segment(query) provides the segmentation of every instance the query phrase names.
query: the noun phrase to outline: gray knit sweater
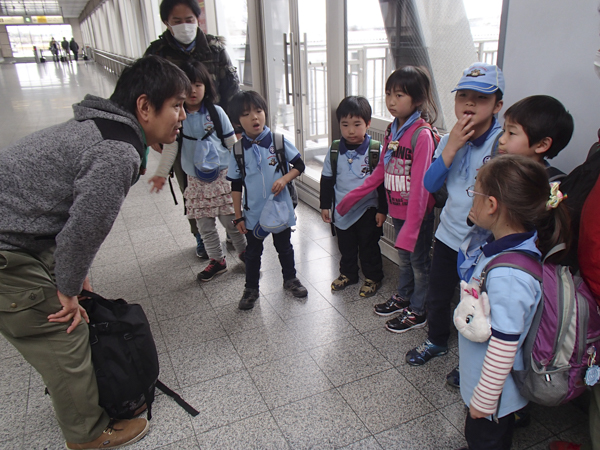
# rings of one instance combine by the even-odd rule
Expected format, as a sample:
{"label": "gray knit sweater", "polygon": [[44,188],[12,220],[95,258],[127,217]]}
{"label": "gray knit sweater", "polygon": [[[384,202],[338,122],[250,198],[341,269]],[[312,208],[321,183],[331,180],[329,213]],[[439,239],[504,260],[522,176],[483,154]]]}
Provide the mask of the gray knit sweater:
{"label": "gray knit sweater", "polygon": [[131,126],[143,141],[142,129],[135,117],[108,100],[88,95],[81,103],[73,105],[75,119],[34,133],[0,150],[0,250],[22,250],[33,253],[50,249],[55,245],[55,271],[57,288],[65,295],[73,296],[79,293],[97,251],[109,232],[127,193],[137,176],[140,166],[140,156],[132,145],[121,141],[104,139],[93,121],[87,119],[100,118],[111,119]]}

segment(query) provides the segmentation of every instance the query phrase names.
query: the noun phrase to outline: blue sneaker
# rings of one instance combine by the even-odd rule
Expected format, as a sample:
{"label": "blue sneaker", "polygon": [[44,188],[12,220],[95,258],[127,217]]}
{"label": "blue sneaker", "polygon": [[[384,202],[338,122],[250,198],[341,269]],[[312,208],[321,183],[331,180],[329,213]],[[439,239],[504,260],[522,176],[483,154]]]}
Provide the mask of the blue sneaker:
{"label": "blue sneaker", "polygon": [[447,354],[448,350],[447,347],[444,347],[435,345],[428,340],[427,339],[424,343],[413,349],[409,351],[406,355],[405,359],[408,364],[418,366],[423,365],[433,358]]}
{"label": "blue sneaker", "polygon": [[209,259],[207,252],[206,252],[204,244],[200,234],[198,233],[199,234],[195,234],[196,242],[197,242],[196,253],[197,257],[201,258],[202,259]]}

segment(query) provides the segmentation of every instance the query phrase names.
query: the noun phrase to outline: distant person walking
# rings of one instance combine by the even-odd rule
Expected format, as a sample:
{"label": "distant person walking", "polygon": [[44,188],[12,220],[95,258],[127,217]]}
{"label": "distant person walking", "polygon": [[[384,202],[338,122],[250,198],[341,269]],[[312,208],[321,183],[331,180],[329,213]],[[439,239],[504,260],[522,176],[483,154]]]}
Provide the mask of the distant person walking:
{"label": "distant person walking", "polygon": [[72,52],[73,52],[75,61],[78,61],[78,58],[79,46],[73,37],[69,43],[69,47]]}
{"label": "distant person walking", "polygon": [[69,58],[70,60],[70,52],[69,45],[69,41],[67,41],[65,37],[63,37],[63,41],[61,43],[62,48],[65,54],[65,58]]}
{"label": "distant person walking", "polygon": [[52,37],[49,47],[50,50],[53,56],[53,58],[54,62],[58,62],[58,58],[59,48],[57,41]]}

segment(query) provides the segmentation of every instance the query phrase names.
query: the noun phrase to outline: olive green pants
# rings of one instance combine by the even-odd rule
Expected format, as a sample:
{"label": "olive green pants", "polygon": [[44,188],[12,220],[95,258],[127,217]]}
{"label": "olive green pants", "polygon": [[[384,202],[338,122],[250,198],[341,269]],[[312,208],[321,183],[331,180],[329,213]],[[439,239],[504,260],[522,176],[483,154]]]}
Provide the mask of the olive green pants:
{"label": "olive green pants", "polygon": [[84,443],[96,439],[108,425],[109,417],[98,404],[98,387],[92,364],[87,323],[83,322],[67,335],[68,323],[50,323],[46,316],[59,311],[62,307],[59,301],[53,275],[54,260],[52,251],[45,252],[34,257],[25,252],[2,250],[0,254],[0,332],[40,374],[50,394],[59,425],[67,442]]}

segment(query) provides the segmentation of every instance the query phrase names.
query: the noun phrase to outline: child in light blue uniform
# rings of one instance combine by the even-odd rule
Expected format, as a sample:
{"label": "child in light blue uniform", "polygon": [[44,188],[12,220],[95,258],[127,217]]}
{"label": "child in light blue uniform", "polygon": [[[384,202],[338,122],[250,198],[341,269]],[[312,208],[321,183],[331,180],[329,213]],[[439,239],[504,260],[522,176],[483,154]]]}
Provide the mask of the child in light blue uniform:
{"label": "child in light blue uniform", "polygon": [[489,160],[493,145],[501,128],[494,116],[499,112],[503,104],[504,78],[500,69],[496,66],[483,63],[475,63],[465,70],[455,90],[455,111],[458,121],[450,133],[443,137],[435,153],[435,160],[431,165],[424,178],[424,186],[431,193],[437,192],[446,183],[448,194],[448,199],[441,213],[440,224],[435,235],[435,241],[426,299],[427,319],[429,324],[428,339],[422,344],[408,352],[406,356],[407,363],[413,365],[423,365],[432,358],[447,354],[447,343],[450,335],[451,311],[451,301],[459,279],[456,269],[458,250],[470,227],[467,223],[467,216],[472,202],[465,191],[475,183],[478,170]]}
{"label": "child in light blue uniform", "polygon": [[[459,333],[459,353],[461,373],[460,388],[463,400],[470,407],[464,428],[469,450],[487,449],[510,450],[515,419],[514,412],[526,406],[527,400],[521,396],[510,374],[511,369],[524,370],[523,346],[542,294],[540,283],[534,277],[519,269],[498,266],[487,273],[485,284],[490,303],[492,336],[488,341],[481,343],[472,342]],[[552,197],[548,183],[548,177],[542,165],[522,155],[505,155],[494,159],[479,171],[476,183],[468,192],[473,199],[469,219],[478,226],[493,233],[486,243],[468,257],[461,252],[458,257],[460,277],[474,285],[481,285],[481,272],[495,256],[508,251],[521,251],[541,259],[555,245],[568,241],[569,224],[568,213],[558,197]],[[470,265],[463,263],[467,260],[471,261]]]}
{"label": "child in light blue uniform", "polygon": [[[371,120],[371,106],[365,97],[350,96],[343,99],[337,108],[336,113],[340,126],[342,137],[338,142],[336,174],[332,172],[332,148],[328,151],[323,166],[320,187],[320,200],[321,214],[323,221],[334,224],[341,254],[340,267],[340,275],[331,283],[331,290],[338,291],[358,282],[359,261],[365,280],[358,294],[362,297],[370,297],[376,294],[384,275],[379,241],[382,234],[382,228],[387,216],[388,207],[383,183],[379,183],[379,188],[366,194],[343,216],[335,209],[335,203],[345,198],[347,194],[364,183],[376,166],[376,161],[371,162],[371,138],[367,133]],[[377,143],[377,153],[381,149]],[[333,209],[333,218],[329,215]]]}
{"label": "child in light blue uniform", "polygon": [[[241,260],[244,260],[246,241],[231,222],[235,218],[230,183],[226,179],[230,149],[236,141],[233,127],[223,109],[214,103],[216,92],[209,73],[201,62],[183,65],[183,70],[192,82],[192,91],[185,103],[187,118],[182,124],[181,166],[187,177],[187,185],[183,193],[188,219],[195,220],[203,240],[206,251],[210,259],[209,263],[197,276],[198,281],[207,282],[228,269],[216,224],[216,217],[225,228]],[[196,171],[194,158],[197,146],[200,141],[211,144],[218,154],[219,167],[207,173]],[[177,154],[177,143],[164,146],[157,174],[149,181],[154,184],[153,190],[159,191],[163,186]],[[210,116],[209,105],[211,110],[214,104],[213,114],[217,114],[219,118]]]}
{"label": "child in light blue uniform", "polygon": [[[286,185],[303,172],[305,166],[297,149],[285,138],[284,142],[286,163],[292,166],[285,175],[282,167],[278,164],[271,130],[265,125],[267,108],[266,101],[255,91],[241,91],[231,99],[229,107],[230,116],[236,125],[240,125],[244,130],[241,141],[243,153],[244,177],[233,152],[230,154],[227,179],[232,182],[232,195],[236,218],[233,222],[239,232],[245,235],[247,240],[246,258],[246,280],[244,292],[238,308],[244,310],[252,309],[259,296],[260,265],[265,236],[265,232],[260,226],[259,219],[270,195],[281,196],[288,208],[289,213],[287,229],[273,235],[273,242],[279,256],[284,281],[283,288],[296,297],[306,297],[308,293],[296,276],[293,247],[291,243],[291,226],[296,224],[293,203]],[[242,201],[242,187],[245,186],[243,203]]]}

